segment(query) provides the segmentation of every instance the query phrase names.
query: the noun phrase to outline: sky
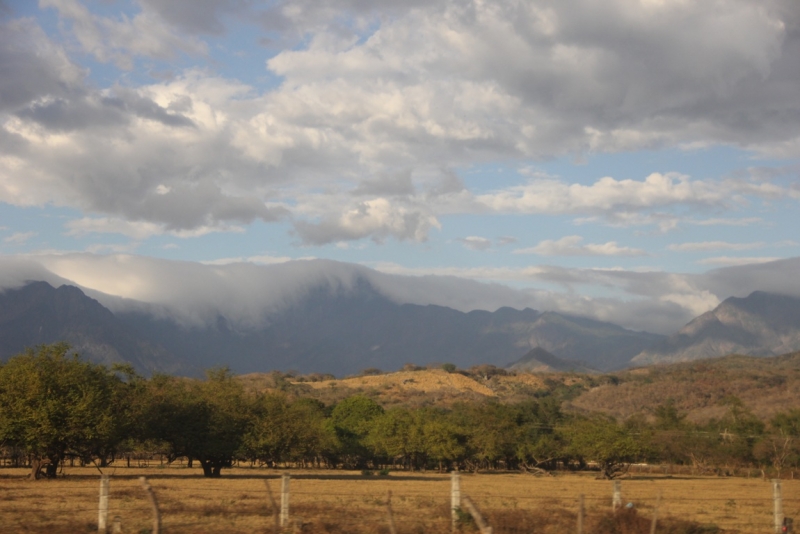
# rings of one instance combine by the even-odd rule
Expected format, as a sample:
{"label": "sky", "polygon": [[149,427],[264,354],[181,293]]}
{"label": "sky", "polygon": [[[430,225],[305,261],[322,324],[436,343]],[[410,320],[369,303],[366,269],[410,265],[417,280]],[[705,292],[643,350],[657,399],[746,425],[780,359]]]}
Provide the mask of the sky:
{"label": "sky", "polygon": [[[36,265],[90,288],[133,299],[156,293],[167,273],[214,272],[217,280],[244,264],[259,267],[312,258],[344,262],[385,274],[411,277],[428,290],[410,300],[489,308],[503,301],[590,315],[637,328],[666,331],[734,296],[769,287],[800,295],[794,279],[800,253],[800,4],[795,0],[525,0],[330,1],[286,0],[0,0],[0,253],[5,265]],[[128,279],[133,268],[152,274],[126,286],[97,273]],[[378,277],[403,301],[401,277]],[[451,292],[450,297],[435,297],[430,280]],[[745,274],[747,284],[718,284]],[[468,284],[447,287],[452,275]]]}

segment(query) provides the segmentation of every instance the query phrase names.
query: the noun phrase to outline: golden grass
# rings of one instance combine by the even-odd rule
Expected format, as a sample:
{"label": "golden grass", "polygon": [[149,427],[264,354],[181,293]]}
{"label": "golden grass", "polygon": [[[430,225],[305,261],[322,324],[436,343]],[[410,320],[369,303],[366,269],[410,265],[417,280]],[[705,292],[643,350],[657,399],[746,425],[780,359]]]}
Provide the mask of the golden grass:
{"label": "golden grass", "polygon": [[330,388],[332,384],[350,389],[381,388],[391,387],[406,390],[423,392],[427,393],[450,389],[460,392],[472,392],[489,397],[495,396],[494,391],[472,379],[457,373],[449,373],[443,370],[422,370],[418,371],[403,371],[378,375],[363,376],[344,379],[304,383],[314,389]]}
{"label": "golden grass", "polygon": [[[264,481],[268,479],[275,498],[279,499],[280,471],[254,468],[230,469],[219,479],[203,479],[199,470],[179,466],[158,468],[111,468],[110,518],[120,515],[125,532],[143,532],[151,526],[150,507],[137,477],[147,476],[162,508],[164,533],[200,532],[233,534],[270,531],[273,519]],[[388,532],[386,505],[388,491],[393,492],[392,505],[399,532],[449,532],[449,507],[450,475],[394,472],[389,476],[364,476],[355,472],[291,470],[291,516],[301,532]],[[649,517],[660,494],[659,518],[670,517],[715,524],[725,530],[752,533],[769,531],[772,524],[772,484],[758,479],[701,477],[651,478],[642,477],[622,480],[623,503],[632,502],[642,516]],[[611,483],[586,474],[559,474],[553,477],[536,477],[525,474],[461,474],[461,488],[498,527],[494,532],[519,532],[506,524],[512,521],[553,521],[550,526],[539,523],[541,532],[563,532],[566,525],[574,525],[578,496],[584,493],[588,517],[610,509]],[[0,531],[53,534],[96,531],[99,476],[93,468],[65,468],[65,475],[56,480],[33,482],[26,481],[24,469],[0,469]],[[800,518],[800,481],[784,480],[783,487],[785,515]]]}

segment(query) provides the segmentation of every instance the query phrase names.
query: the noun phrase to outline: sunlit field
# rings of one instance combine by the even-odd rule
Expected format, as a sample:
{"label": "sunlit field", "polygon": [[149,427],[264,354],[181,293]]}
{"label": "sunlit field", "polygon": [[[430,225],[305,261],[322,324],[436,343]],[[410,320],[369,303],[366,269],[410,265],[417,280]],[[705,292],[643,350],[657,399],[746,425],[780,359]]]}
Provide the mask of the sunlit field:
{"label": "sunlit field", "polygon": [[[119,515],[124,533],[148,532],[152,525],[151,507],[138,477],[146,476],[156,495],[162,515],[163,533],[217,532],[229,534],[273,531],[275,523],[267,483],[276,501],[280,502],[281,470],[237,468],[226,470],[220,479],[202,478],[200,470],[179,466],[110,468],[105,471],[111,475],[109,502],[109,524]],[[290,532],[390,532],[387,499],[389,492],[397,532],[451,532],[449,474],[392,472],[387,476],[357,472],[290,470]],[[470,497],[497,532],[575,532],[579,495],[584,494],[587,532],[611,509],[612,482],[595,479],[592,474],[557,474],[551,477],[526,474],[460,474],[462,494]],[[772,484],[759,478],[636,476],[621,481],[623,504],[631,503],[638,515],[649,520],[658,501],[660,526],[667,529],[670,520],[690,520],[744,533],[771,532],[773,517]],[[0,528],[4,532],[68,533],[97,531],[99,472],[94,468],[66,468],[58,480],[27,481],[25,469],[0,469]],[[800,480],[782,480],[784,515],[800,518]],[[466,523],[462,528],[467,531],[474,527]]]}

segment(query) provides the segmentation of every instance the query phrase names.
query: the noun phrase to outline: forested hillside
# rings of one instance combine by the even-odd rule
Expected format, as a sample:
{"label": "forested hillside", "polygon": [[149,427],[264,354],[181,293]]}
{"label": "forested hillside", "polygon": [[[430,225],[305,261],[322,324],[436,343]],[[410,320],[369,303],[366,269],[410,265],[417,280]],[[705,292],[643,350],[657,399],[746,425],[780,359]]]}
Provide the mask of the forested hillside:
{"label": "forested hillside", "polygon": [[[158,375],[148,379],[137,375],[130,366],[111,368],[83,361],[63,344],[45,345],[12,358],[0,367],[0,441],[4,456],[13,463],[30,465],[32,478],[55,475],[66,460],[103,466],[138,456],[162,455],[171,460],[186,458],[200,463],[206,476],[216,476],[235,462],[250,462],[254,465],[373,469],[504,469],[541,470],[594,468],[607,478],[620,476],[633,461],[690,465],[699,470],[771,469],[775,476],[800,464],[800,413],[795,396],[800,354],[765,361],[734,357],[711,362],[706,370],[685,365],[646,369],[613,375],[518,375],[487,365],[461,371],[449,364],[438,370],[411,369],[383,377],[371,369],[363,376],[337,381],[321,375],[295,376],[281,374],[235,377],[224,369],[210,370],[204,380]],[[786,403],[762,416],[741,395],[756,387],[776,393],[785,390]],[[622,391],[634,392],[644,399],[616,418],[602,412],[614,412],[610,397],[623,398]],[[701,420],[697,406],[716,406],[720,415]],[[676,397],[680,383],[698,396]]]}

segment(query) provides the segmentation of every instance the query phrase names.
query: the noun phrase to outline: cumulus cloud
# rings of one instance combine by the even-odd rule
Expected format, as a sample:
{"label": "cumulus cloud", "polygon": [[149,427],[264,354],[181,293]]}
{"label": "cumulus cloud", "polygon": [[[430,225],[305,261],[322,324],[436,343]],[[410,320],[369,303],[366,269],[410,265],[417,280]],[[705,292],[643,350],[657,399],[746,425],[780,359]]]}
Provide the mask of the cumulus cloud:
{"label": "cumulus cloud", "polygon": [[[566,0],[553,4],[473,1],[405,2],[337,0],[324,6],[299,0],[261,4],[243,0],[206,0],[192,5],[165,0],[142,0],[133,16],[100,16],[75,0],[44,0],[40,5],[58,12],[66,46],[58,45],[30,20],[14,19],[0,27],[0,201],[18,205],[65,204],[100,216],[156,225],[165,232],[228,228],[257,221],[291,220],[302,243],[322,244],[362,238],[424,240],[443,214],[472,212],[567,214],[624,226],[643,216],[665,231],[677,224],[673,209],[722,212],[744,205],[751,199],[800,198],[800,191],[759,176],[713,181],[660,172],[637,181],[606,176],[589,185],[534,177],[528,184],[472,195],[452,170],[501,159],[527,160],[573,154],[729,144],[771,155],[800,156],[797,115],[800,98],[800,13],[794,0],[722,0],[716,3]],[[129,68],[142,58],[204,57],[208,52],[207,36],[223,35],[233,21],[248,21],[275,38],[264,68],[281,81],[278,86],[256,87],[200,69],[181,70],[169,81],[94,87],[67,51],[75,45],[98,61]],[[303,197],[332,189],[338,194],[323,212],[303,204]]]}
{"label": "cumulus cloud", "polygon": [[[177,35],[173,27],[165,23],[165,19],[146,9],[131,19],[123,16],[116,19],[93,14],[87,7],[76,0],[40,0],[40,7],[56,9],[61,19],[69,21],[71,33],[86,53],[92,54],[99,62],[114,62],[119,68],[132,69],[134,56],[143,56],[161,58],[172,58],[179,52],[195,54],[205,54],[207,50],[205,43],[195,37]],[[199,8],[195,4],[194,11]]]}
{"label": "cumulus cloud", "polygon": [[0,21],[0,69],[4,73],[0,80],[0,112],[15,111],[40,98],[56,98],[68,95],[82,86],[84,75],[83,70],[71,62],[62,48],[52,43],[38,25],[27,19]]}
{"label": "cumulus cloud", "polygon": [[352,240],[370,237],[379,241],[390,236],[400,240],[426,241],[429,229],[441,227],[438,220],[431,215],[415,210],[411,210],[394,204],[385,198],[376,198],[358,203],[337,217],[324,220],[317,223],[299,221],[295,223],[296,231],[303,243],[320,245],[341,240]]}
{"label": "cumulus cloud", "polygon": [[515,254],[535,254],[543,256],[643,256],[648,254],[642,249],[620,246],[614,241],[598,244],[582,244],[583,238],[574,234],[573,236],[567,236],[558,240],[544,240],[534,247],[528,248],[517,249],[512,252]]}

